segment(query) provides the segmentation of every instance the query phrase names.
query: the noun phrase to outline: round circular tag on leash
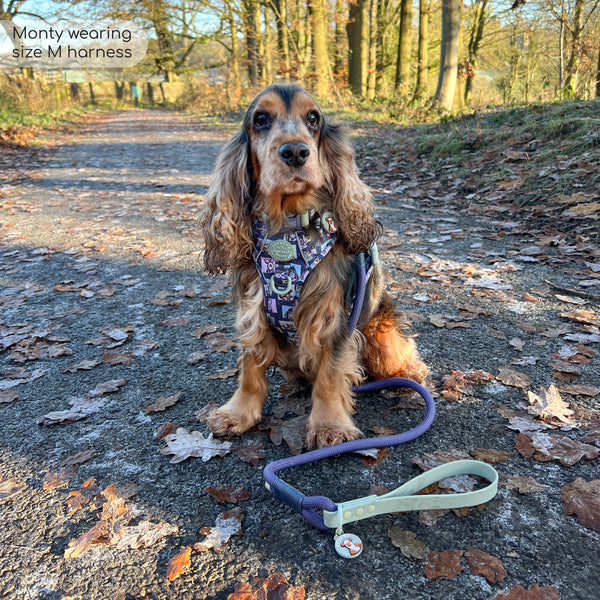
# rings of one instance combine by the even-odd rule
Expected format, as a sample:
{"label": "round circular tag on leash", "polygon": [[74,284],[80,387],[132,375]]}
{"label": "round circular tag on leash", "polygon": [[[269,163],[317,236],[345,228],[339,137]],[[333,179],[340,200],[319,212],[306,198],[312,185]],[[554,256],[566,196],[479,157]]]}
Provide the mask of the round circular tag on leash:
{"label": "round circular tag on leash", "polygon": [[334,546],[337,553],[344,558],[350,559],[359,557],[363,549],[363,544],[361,540],[357,535],[347,533],[336,536],[334,540]]}

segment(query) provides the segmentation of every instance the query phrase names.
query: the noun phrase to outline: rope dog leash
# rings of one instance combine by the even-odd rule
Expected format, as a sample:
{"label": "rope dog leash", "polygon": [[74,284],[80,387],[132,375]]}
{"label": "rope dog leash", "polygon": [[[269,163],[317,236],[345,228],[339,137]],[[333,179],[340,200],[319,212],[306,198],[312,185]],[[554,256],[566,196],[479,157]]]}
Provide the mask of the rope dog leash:
{"label": "rope dog leash", "polygon": [[[271,462],[263,471],[266,487],[277,497],[303,516],[313,526],[320,530],[327,531],[335,528],[335,550],[344,558],[355,558],[361,554],[363,545],[359,537],[353,534],[344,534],[342,528],[344,524],[382,514],[418,510],[461,508],[480,505],[492,499],[497,492],[498,475],[494,468],[484,462],[469,460],[455,461],[436,467],[405,483],[396,489],[382,496],[373,495],[337,504],[326,496],[307,496],[277,476],[280,471],[324,459],[362,450],[396,446],[413,440],[425,433],[430,427],[435,417],[435,404],[432,396],[426,388],[414,381],[402,378],[392,378],[363,384],[354,389],[355,392],[370,392],[392,387],[406,387],[418,393],[425,402],[426,410],[424,418],[419,425],[403,433],[384,437],[355,440]],[[414,495],[436,482],[455,475],[472,475],[482,477],[490,482],[487,486],[479,490],[456,494]],[[366,272],[364,254],[359,254],[356,260],[356,289],[349,321],[349,334],[353,332],[358,322],[364,301],[367,282],[370,271]],[[372,268],[377,262],[376,246],[371,252]]]}
{"label": "rope dog leash", "polygon": [[[399,378],[394,378],[361,385],[356,391],[361,392],[373,391],[393,386],[407,387],[419,393],[426,403],[426,414],[421,423],[408,431],[391,436],[351,441],[275,461],[266,466],[263,473],[267,488],[277,497],[303,516],[312,526],[324,531],[335,528],[335,547],[337,552],[347,558],[355,558],[362,552],[362,543],[356,535],[343,533],[342,526],[347,523],[383,514],[416,510],[447,509],[476,506],[491,500],[497,492],[498,475],[494,468],[483,462],[471,460],[459,460],[436,467],[405,483],[396,489],[382,496],[370,496],[337,504],[326,496],[307,496],[277,476],[280,471],[348,453],[361,450],[396,446],[414,440],[428,430],[435,416],[435,405],[431,394],[421,385],[411,380]],[[454,494],[414,495],[423,489],[447,477],[466,474],[482,477],[490,482],[487,486],[476,491]],[[321,517],[316,510],[324,511]]]}

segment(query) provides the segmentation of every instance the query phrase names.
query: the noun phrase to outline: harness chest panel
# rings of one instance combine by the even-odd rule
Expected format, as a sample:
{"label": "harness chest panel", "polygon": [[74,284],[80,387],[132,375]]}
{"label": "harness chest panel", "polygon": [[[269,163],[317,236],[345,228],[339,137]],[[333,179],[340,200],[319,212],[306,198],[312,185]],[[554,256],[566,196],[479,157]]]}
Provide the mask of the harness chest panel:
{"label": "harness chest panel", "polygon": [[302,287],[308,276],[312,271],[325,257],[333,246],[337,238],[336,231],[326,231],[318,218],[310,232],[301,228],[285,229],[269,235],[267,225],[259,221],[254,221],[252,228],[255,245],[254,261],[263,285],[265,311],[268,322],[290,340],[293,340],[296,334],[296,327],[293,317],[293,311],[299,299]]}

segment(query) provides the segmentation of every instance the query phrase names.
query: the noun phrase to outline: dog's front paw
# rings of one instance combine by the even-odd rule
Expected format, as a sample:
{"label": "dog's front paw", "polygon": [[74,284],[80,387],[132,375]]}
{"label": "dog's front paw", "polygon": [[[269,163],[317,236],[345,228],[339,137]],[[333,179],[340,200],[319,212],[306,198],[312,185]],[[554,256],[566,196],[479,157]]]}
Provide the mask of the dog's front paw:
{"label": "dog's front paw", "polygon": [[260,414],[256,415],[246,411],[242,411],[235,407],[226,405],[211,412],[206,419],[206,423],[211,432],[217,435],[227,435],[231,434],[238,435],[242,435],[254,426],[260,419]]}
{"label": "dog's front paw", "polygon": [[308,448],[332,446],[341,443],[358,439],[363,437],[362,433],[358,428],[351,424],[313,425],[307,424],[306,441]]}

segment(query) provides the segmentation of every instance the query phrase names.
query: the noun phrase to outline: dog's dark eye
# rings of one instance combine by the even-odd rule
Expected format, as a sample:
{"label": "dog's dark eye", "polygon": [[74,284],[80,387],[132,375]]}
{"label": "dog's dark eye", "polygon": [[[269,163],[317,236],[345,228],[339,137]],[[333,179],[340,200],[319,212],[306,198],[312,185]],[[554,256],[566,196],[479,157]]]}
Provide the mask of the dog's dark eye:
{"label": "dog's dark eye", "polygon": [[262,112],[258,112],[254,117],[254,125],[255,129],[260,130],[264,130],[269,128],[271,124],[271,120],[268,114]]}
{"label": "dog's dark eye", "polygon": [[308,113],[306,117],[306,123],[310,129],[317,129],[319,125],[320,120],[320,116],[318,112],[313,110]]}

